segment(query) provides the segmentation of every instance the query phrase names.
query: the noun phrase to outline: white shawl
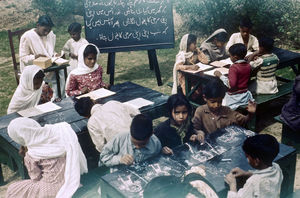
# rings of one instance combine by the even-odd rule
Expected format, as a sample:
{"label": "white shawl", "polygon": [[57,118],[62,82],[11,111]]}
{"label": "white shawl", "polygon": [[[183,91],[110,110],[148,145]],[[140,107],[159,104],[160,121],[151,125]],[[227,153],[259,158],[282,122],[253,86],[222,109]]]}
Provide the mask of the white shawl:
{"label": "white shawl", "polygon": [[[19,57],[20,55],[20,69],[22,73],[24,69],[24,67],[29,64],[25,64],[30,60],[26,60],[26,56],[31,55],[35,56],[36,55],[41,54],[46,56],[50,58],[53,57],[54,53],[55,44],[56,40],[56,35],[52,32],[54,31],[50,31],[48,35],[42,37],[37,34],[35,30],[35,28],[33,28],[23,34],[20,40]],[[30,57],[31,61],[33,61],[34,57]]]}
{"label": "white shawl", "polygon": [[9,104],[7,112],[8,114],[11,113],[26,109],[37,105],[40,99],[42,92],[42,90],[43,84],[39,89],[35,90],[34,89],[33,81],[35,74],[42,70],[41,68],[35,65],[31,65],[26,67],[21,75],[20,79],[20,83],[17,88]]}
{"label": "white shawl", "polygon": [[173,79],[172,94],[176,94],[177,92],[177,67],[176,69],[177,64],[181,63],[184,64],[187,58],[189,58],[193,56],[193,52],[188,52],[188,48],[187,44],[188,36],[190,34],[185,34],[182,38],[180,44],[180,48],[178,54],[176,56],[176,61],[173,68]]}
{"label": "white shawl", "polygon": [[[69,81],[71,75],[81,75],[90,73],[98,69],[99,65],[97,64],[98,58],[100,54],[98,47],[91,43],[89,43],[81,46],[78,51],[78,67],[76,69],[72,70],[68,76],[66,83],[66,90],[68,89]],[[96,62],[93,68],[90,68],[85,64],[84,59],[84,51],[88,45],[94,45],[97,51],[96,60]]]}
{"label": "white shawl", "polygon": [[32,157],[38,159],[49,159],[58,157],[66,155],[66,163],[64,177],[65,182],[58,192],[55,198],[64,198],[71,197],[76,191],[80,184],[80,174],[88,172],[86,159],[78,142],[77,136],[69,124],[65,122],[55,124],[47,125],[41,127],[35,120],[28,118],[21,118],[17,118],[11,121],[8,127],[8,133],[11,138],[17,143],[28,148],[28,154]]}

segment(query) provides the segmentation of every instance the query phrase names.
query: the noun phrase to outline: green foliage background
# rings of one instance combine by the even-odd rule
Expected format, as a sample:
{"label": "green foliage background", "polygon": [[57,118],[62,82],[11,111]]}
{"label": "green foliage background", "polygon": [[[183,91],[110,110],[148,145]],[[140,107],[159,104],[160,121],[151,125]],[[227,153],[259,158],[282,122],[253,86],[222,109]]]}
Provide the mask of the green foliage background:
{"label": "green foliage background", "polygon": [[184,19],[185,29],[198,32],[208,36],[210,34],[215,30],[219,28],[224,28],[231,34],[238,31],[239,20],[243,17],[246,16],[250,17],[254,25],[253,30],[253,34],[259,37],[263,35],[272,37],[280,43],[284,43],[296,48],[300,48],[300,37],[299,33],[300,29],[300,0],[184,0],[186,1],[178,0],[174,0],[176,10]]}

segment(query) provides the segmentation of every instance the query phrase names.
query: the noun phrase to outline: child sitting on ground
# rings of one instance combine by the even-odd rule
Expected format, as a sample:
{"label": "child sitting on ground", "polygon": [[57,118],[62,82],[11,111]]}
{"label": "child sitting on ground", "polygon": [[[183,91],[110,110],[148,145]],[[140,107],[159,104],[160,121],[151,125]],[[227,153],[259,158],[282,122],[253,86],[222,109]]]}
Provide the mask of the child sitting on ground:
{"label": "child sitting on ground", "polygon": [[253,25],[251,21],[247,16],[240,21],[239,30],[240,32],[232,34],[226,46],[226,51],[228,51],[230,47],[234,44],[240,43],[244,44],[247,50],[247,52],[251,52],[258,51],[259,47],[258,41],[256,37],[250,34],[252,29],[252,25]]}
{"label": "child sitting on ground", "polygon": [[75,102],[75,108],[78,113],[82,116],[89,118],[87,126],[90,136],[98,151],[101,152],[105,144],[116,136],[119,132],[125,132],[130,130],[130,123],[132,122],[132,118],[136,115],[141,113],[136,109],[128,105],[112,100],[104,104],[98,104],[94,101],[88,97],[83,97]]}
{"label": "child sitting on ground", "polygon": [[104,146],[102,151],[100,155],[100,159],[99,166],[102,163],[107,166],[111,166],[123,164],[126,165],[130,165],[134,163],[138,163],[143,161],[160,153],[161,151],[161,144],[158,138],[153,134],[153,130],[152,121],[143,114],[139,114],[133,118],[130,128],[130,133],[124,133],[118,134],[110,141]]}
{"label": "child sitting on ground", "polygon": [[260,39],[259,40],[259,56],[254,58],[255,60],[250,62],[250,64],[252,68],[255,72],[253,73],[257,73],[256,78],[256,80],[249,85],[249,89],[252,93],[261,94],[274,94],[278,92],[276,76],[275,75],[276,70],[278,63],[279,65],[279,60],[277,56],[274,54],[272,52],[274,41],[273,39],[269,38],[262,38]]}
{"label": "child sitting on ground", "polygon": [[[230,190],[227,195],[227,198],[253,198],[251,197],[280,198],[280,193],[281,185],[283,178],[282,172],[278,164],[272,162],[275,158],[279,152],[279,144],[276,139],[272,136],[267,134],[262,134],[247,138],[244,143],[242,147],[244,151],[249,164],[256,170],[249,172],[244,171],[240,168],[236,168],[232,169],[230,173],[225,177],[225,181],[229,184]],[[236,178],[238,177],[244,177],[248,178],[246,182],[243,187],[237,191],[237,185]]]}
{"label": "child sitting on ground", "polygon": [[[182,38],[180,44],[180,48],[178,53],[176,56],[176,61],[173,68],[173,81],[172,94],[176,94],[177,92],[177,72],[180,70],[198,70],[199,66],[193,65],[199,62],[206,64],[208,63],[208,59],[205,55],[200,49],[196,47],[197,38],[195,35],[191,34],[185,34]],[[184,75],[179,72],[178,75],[178,82],[184,94],[185,94],[185,82]]]}
{"label": "child sitting on ground", "polygon": [[228,54],[226,52],[225,45],[228,40],[228,35],[225,29],[218,29],[211,35],[201,44],[200,49],[206,55],[208,59],[208,62],[212,62],[217,61],[228,58]]}
{"label": "child sitting on ground", "polygon": [[30,108],[42,103],[49,102],[51,99],[53,95],[53,91],[52,90],[48,85],[43,83],[43,78],[44,80],[45,75],[41,68],[38,66],[34,65],[30,65],[25,67],[22,74],[21,73],[20,82],[9,104],[7,112],[8,114],[11,113],[16,112]]}
{"label": "child sitting on ground", "polygon": [[234,124],[241,125],[245,125],[250,119],[252,114],[254,114],[256,110],[256,103],[249,101],[247,109],[248,111],[248,115],[244,115],[238,112],[232,110],[228,107],[222,105],[222,101],[225,95],[226,88],[220,79],[214,78],[205,85],[203,92],[203,97],[207,104],[201,106],[197,108],[192,121],[195,130],[197,134],[197,139],[200,141],[204,141],[205,135],[212,133],[218,129]]}
{"label": "child sitting on ground", "polygon": [[244,59],[247,52],[246,48],[242,43],[232,45],[229,49],[230,58],[233,63],[230,67],[228,74],[228,78],[223,75],[220,71],[215,71],[215,75],[220,78],[229,89],[224,98],[222,104],[229,107],[234,110],[238,108],[239,106],[247,104],[249,100],[253,100],[252,94],[248,89],[248,81],[250,80],[251,68],[250,64],[247,63]]}
{"label": "child sitting on ground", "polygon": [[68,77],[66,84],[66,92],[68,96],[72,96],[84,94],[89,92],[103,87],[105,88],[109,88],[109,85],[105,84],[102,79],[103,70],[101,66],[97,64],[98,55],[100,54],[99,49],[93,44],[86,44],[81,46],[78,52],[78,67],[71,72]]}
{"label": "child sitting on ground", "polygon": [[85,44],[88,44],[88,42],[85,38],[81,38],[81,31],[82,27],[80,23],[75,22],[71,24],[70,24],[68,28],[68,33],[69,33],[71,38],[66,42],[63,48],[64,53],[68,55],[70,59],[69,63],[70,65],[67,69],[68,74],[77,67],[78,61],[78,51],[81,46]]}
{"label": "child sitting on ground", "polygon": [[196,138],[196,134],[194,133],[193,126],[191,122],[192,108],[189,102],[184,95],[180,94],[174,94],[169,97],[167,102],[167,106],[169,114],[169,119],[158,125],[154,131],[155,135],[157,136],[161,143],[163,148],[162,152],[166,154],[173,154],[172,148],[180,145],[190,140],[195,142]]}

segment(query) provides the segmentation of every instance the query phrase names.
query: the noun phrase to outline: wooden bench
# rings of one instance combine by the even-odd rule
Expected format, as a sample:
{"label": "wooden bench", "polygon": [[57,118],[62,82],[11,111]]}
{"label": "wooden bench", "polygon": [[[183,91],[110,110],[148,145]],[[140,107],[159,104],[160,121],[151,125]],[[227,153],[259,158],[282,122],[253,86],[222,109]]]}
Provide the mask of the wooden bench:
{"label": "wooden bench", "polygon": [[300,152],[300,134],[297,132],[292,130],[280,117],[280,115],[276,116],[273,118],[278,122],[282,124],[282,131],[281,142],[284,144],[294,147],[297,151],[298,152]]}
{"label": "wooden bench", "polygon": [[[255,101],[257,104],[257,110],[264,104],[270,103],[271,102],[283,96],[285,96],[291,93],[292,92],[293,84],[295,82],[291,81],[289,82],[288,82],[278,86],[278,92],[275,94],[266,94],[254,95],[253,97]],[[253,131],[256,131],[256,115],[254,115],[248,124],[248,128]],[[243,105],[245,106],[241,106],[237,109],[240,110],[245,111],[247,105]]]}

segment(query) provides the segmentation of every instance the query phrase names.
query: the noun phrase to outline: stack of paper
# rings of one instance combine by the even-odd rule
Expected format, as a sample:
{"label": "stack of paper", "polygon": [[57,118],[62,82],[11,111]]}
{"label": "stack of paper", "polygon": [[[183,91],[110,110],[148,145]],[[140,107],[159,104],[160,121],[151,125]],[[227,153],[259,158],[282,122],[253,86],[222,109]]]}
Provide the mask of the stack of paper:
{"label": "stack of paper", "polygon": [[147,100],[143,98],[138,98],[134,99],[123,103],[129,105],[137,109],[141,108],[142,107],[154,104],[154,102]]}
{"label": "stack of paper", "polygon": [[95,90],[83,95],[75,97],[78,99],[79,99],[83,97],[89,97],[94,100],[98,100],[97,99],[106,97],[116,94],[116,93],[111,91],[104,88],[100,88],[100,89]]}
{"label": "stack of paper", "polygon": [[61,107],[51,102],[49,102],[33,107],[17,112],[19,114],[24,117],[30,117],[40,115],[44,113],[54,111],[60,109]]}

